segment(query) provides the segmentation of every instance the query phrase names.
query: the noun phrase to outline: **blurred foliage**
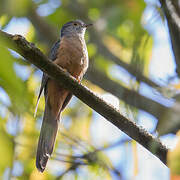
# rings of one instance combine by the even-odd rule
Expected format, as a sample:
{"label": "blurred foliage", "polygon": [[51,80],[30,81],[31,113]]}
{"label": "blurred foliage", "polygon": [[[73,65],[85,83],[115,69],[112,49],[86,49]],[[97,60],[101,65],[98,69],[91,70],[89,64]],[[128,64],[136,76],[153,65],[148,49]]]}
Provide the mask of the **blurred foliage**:
{"label": "blurred foliage", "polygon": [[2,175],[4,172],[6,168],[11,167],[12,167],[14,151],[14,146],[13,137],[11,137],[11,135],[7,133],[5,126],[6,119],[0,119],[1,123],[0,121],[0,147],[1,145],[0,151],[1,155],[0,168],[0,175],[2,178]]}
{"label": "blurred foliage", "polygon": [[[116,137],[117,142],[109,140],[96,142],[96,122],[100,121],[92,110],[74,97],[70,104],[63,113],[59,132],[56,145],[53,156],[48,164],[47,171],[42,174],[37,171],[35,167],[35,157],[37,144],[44,106],[44,99],[41,98],[36,118],[33,117],[34,110],[40,83],[40,72],[21,57],[3,46],[3,40],[0,44],[0,129],[0,179],[28,179],[32,180],[57,179],[113,179],[114,176],[118,179],[123,178],[123,172],[120,167],[116,167],[110,156],[105,151],[112,147],[127,144],[132,144],[132,150],[134,158],[134,171],[128,176],[136,176],[138,173],[138,163],[136,143],[129,141],[119,141]],[[85,0],[76,0],[72,1],[68,0],[0,0],[0,29],[15,33],[20,31],[28,40],[34,43],[47,55],[52,44],[45,40],[48,36],[48,30],[42,27],[43,21],[58,34],[61,26],[68,21],[74,19],[81,19],[87,22],[93,22],[95,31],[99,35],[100,39],[109,50],[121,60],[131,65],[137,70],[148,77],[153,41],[152,37],[147,31],[142,24],[143,14],[147,4],[142,0],[137,1],[127,0],[111,0],[93,0],[89,1]],[[86,39],[91,65],[117,82],[133,90],[139,91],[140,87],[138,82],[130,78],[129,82],[120,77],[116,77],[117,72],[116,65],[113,61],[109,61],[105,54],[99,54],[97,44],[90,42],[91,36],[91,32],[86,32]],[[87,81],[82,82],[97,93],[104,95],[105,93],[101,88]],[[138,110],[130,107],[133,114],[135,121],[138,121]],[[126,111],[127,107],[124,102],[118,100],[118,104],[120,103],[122,111]],[[24,17],[28,23],[17,25]],[[20,164],[20,168],[14,165],[17,160]],[[124,151],[124,155],[129,156],[128,152]],[[111,136],[110,130],[108,135]]]}
{"label": "blurred foliage", "polygon": [[178,180],[180,177],[180,132],[179,130],[177,134],[178,138],[178,141],[175,148],[172,150],[168,152],[168,166],[170,169],[171,174],[171,178],[172,180],[176,180],[176,179]]}

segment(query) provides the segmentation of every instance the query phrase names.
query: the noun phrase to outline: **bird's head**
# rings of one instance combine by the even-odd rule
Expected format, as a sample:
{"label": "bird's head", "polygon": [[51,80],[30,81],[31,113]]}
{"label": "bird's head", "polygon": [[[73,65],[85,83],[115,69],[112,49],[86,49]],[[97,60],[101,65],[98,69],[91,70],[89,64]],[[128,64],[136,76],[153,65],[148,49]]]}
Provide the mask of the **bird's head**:
{"label": "bird's head", "polygon": [[91,26],[93,24],[85,24],[83,21],[79,20],[74,20],[76,21],[72,21],[65,23],[67,24],[64,24],[61,30],[61,37],[64,36],[71,36],[73,35],[84,36],[85,32],[87,27]]}

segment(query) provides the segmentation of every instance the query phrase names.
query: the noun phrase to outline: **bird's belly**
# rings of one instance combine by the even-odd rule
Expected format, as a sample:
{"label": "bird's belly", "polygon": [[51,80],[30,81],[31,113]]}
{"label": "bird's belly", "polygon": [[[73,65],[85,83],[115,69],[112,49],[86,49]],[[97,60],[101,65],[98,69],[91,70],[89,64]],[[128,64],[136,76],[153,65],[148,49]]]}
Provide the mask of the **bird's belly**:
{"label": "bird's belly", "polygon": [[79,76],[83,73],[84,75],[84,71],[86,71],[88,64],[88,59],[86,47],[82,47],[81,44],[76,43],[76,44],[65,41],[66,42],[62,42],[62,43],[60,46],[58,56],[56,60],[55,59],[55,63],[65,69],[73,76],[77,78]]}

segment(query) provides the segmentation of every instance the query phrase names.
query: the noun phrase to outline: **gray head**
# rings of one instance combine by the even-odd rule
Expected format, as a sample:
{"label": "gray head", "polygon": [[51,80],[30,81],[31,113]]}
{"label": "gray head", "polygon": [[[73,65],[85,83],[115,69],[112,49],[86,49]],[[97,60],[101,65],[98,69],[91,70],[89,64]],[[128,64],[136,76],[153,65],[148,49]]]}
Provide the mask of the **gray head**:
{"label": "gray head", "polygon": [[73,35],[84,36],[85,32],[87,27],[91,26],[93,24],[85,24],[83,21],[79,20],[74,20],[76,21],[72,21],[65,23],[67,24],[64,24],[61,30],[61,37],[64,36],[69,36]]}

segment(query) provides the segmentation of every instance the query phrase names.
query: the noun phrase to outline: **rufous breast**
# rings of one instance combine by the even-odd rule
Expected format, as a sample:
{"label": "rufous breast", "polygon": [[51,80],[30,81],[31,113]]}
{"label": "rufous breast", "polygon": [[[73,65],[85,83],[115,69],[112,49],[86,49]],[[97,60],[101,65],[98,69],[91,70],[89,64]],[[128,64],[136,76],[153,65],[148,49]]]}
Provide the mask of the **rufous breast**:
{"label": "rufous breast", "polygon": [[88,65],[88,54],[84,38],[78,36],[74,36],[68,37],[64,36],[61,40],[57,58],[55,61],[55,63],[65,69],[73,76],[77,78],[83,76],[87,69]]}

